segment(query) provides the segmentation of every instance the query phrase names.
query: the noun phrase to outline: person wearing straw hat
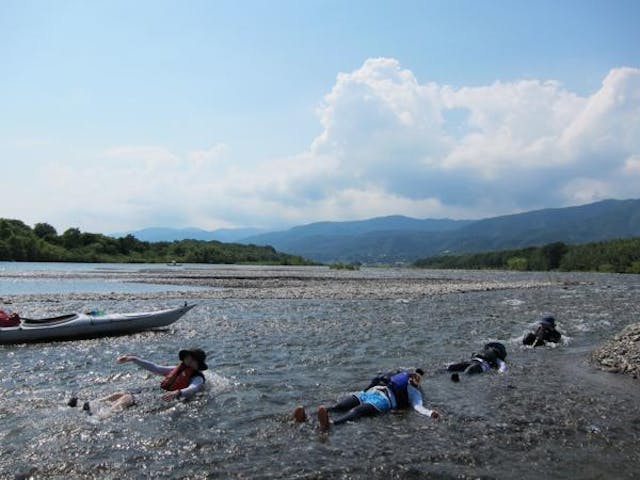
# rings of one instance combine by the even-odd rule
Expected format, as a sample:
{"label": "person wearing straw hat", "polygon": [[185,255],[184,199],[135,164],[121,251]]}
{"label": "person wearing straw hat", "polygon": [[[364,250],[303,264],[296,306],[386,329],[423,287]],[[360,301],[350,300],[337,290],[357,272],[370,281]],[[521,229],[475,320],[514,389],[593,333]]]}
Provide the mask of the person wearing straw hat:
{"label": "person wearing straw hat", "polygon": [[[197,393],[203,390],[205,379],[203,372],[208,369],[206,362],[206,353],[198,348],[180,350],[178,354],[179,363],[174,366],[163,366],[130,354],[121,356],[116,359],[117,363],[133,362],[140,367],[151,372],[164,377],[159,386],[167,391],[160,397],[166,402],[176,399],[190,399]],[[112,412],[124,410],[136,403],[133,393],[126,391],[120,391],[98,400],[100,404],[108,406],[108,410]],[[75,407],[79,400],[74,396],[68,402],[69,407]],[[86,401],[83,405],[83,410],[91,413],[90,403]]]}

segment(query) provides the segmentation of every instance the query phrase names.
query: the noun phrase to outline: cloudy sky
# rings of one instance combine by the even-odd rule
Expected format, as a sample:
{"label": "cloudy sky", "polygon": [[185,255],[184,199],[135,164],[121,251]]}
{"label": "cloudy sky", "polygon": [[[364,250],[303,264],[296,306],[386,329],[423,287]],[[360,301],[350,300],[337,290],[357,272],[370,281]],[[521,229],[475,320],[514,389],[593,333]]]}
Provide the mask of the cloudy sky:
{"label": "cloudy sky", "polygon": [[46,220],[61,230],[73,226],[96,232],[114,232],[151,226],[246,227],[276,228],[315,221],[356,219],[392,214],[426,217],[476,218],[540,208],[574,205],[606,198],[639,198],[640,190],[640,2],[634,1],[346,1],[107,1],[101,2],[4,0],[0,2],[0,217],[19,218],[30,224]]}

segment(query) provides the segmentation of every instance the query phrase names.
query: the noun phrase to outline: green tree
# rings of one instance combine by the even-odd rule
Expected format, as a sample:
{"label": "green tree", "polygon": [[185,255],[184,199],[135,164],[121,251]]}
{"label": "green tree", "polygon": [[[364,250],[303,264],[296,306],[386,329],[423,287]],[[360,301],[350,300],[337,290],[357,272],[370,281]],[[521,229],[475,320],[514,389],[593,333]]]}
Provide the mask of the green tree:
{"label": "green tree", "polygon": [[47,223],[38,223],[34,226],[33,230],[36,236],[42,239],[48,240],[57,237],[57,232],[54,227]]}
{"label": "green tree", "polygon": [[527,270],[528,262],[526,258],[522,257],[510,257],[507,261],[506,265],[509,270],[523,271]]}
{"label": "green tree", "polygon": [[8,237],[7,242],[11,258],[11,260],[22,261],[28,261],[27,251],[23,237],[18,236],[14,234],[12,234]]}
{"label": "green tree", "polygon": [[11,251],[9,247],[9,246],[5,240],[0,240],[0,261],[7,261],[12,260]]}
{"label": "green tree", "polygon": [[119,238],[118,241],[120,252],[124,254],[127,254],[134,251],[138,251],[141,243],[135,236],[129,234],[124,237]]}
{"label": "green tree", "polygon": [[562,242],[555,242],[542,247],[542,254],[544,258],[547,265],[547,269],[555,270],[559,268],[561,261],[563,256],[567,253],[568,249],[567,245]]}
{"label": "green tree", "polygon": [[62,235],[62,241],[65,248],[69,249],[73,249],[78,248],[82,246],[82,242],[81,233],[78,228],[68,228]]}

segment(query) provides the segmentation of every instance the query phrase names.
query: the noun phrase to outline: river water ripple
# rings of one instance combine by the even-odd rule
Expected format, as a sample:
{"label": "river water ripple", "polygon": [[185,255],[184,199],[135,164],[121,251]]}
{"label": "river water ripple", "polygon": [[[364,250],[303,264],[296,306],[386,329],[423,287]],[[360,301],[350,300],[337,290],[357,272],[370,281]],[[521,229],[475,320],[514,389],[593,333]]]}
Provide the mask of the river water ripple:
{"label": "river water ripple", "polygon": [[[90,307],[116,311],[146,310],[175,305],[186,298],[201,304],[167,331],[91,340],[0,347],[0,478],[31,474],[35,478],[403,478],[636,478],[640,455],[640,388],[637,380],[596,370],[587,362],[590,351],[632,321],[640,320],[640,276],[555,274],[551,283],[540,287],[458,292],[398,298],[327,298],[321,291],[316,298],[198,298],[199,292],[168,293],[163,299],[92,299]],[[439,422],[405,411],[334,428],[328,435],[318,434],[313,423],[297,425],[290,421],[291,408],[301,403],[312,409],[364,386],[374,373],[399,366],[423,366],[428,373],[423,383],[427,404],[443,413]],[[159,400],[157,379],[130,365],[115,365],[116,355],[131,352],[165,365],[174,362],[178,349],[195,345],[209,352],[208,390],[192,402],[165,404]],[[508,344],[510,371],[507,375],[488,374],[454,383],[437,371],[449,362],[466,358],[488,340],[500,340]],[[73,392],[82,399],[95,399],[117,390],[143,390],[140,404],[114,416],[88,415],[64,405]],[[523,335],[545,311],[554,313],[567,341],[556,348],[528,349],[518,344]],[[540,280],[540,274],[510,274],[491,272],[417,272],[396,270],[395,280],[410,283],[421,276],[492,282],[499,279]],[[75,298],[49,305],[40,300],[17,298],[5,308],[31,313],[89,307]]]}

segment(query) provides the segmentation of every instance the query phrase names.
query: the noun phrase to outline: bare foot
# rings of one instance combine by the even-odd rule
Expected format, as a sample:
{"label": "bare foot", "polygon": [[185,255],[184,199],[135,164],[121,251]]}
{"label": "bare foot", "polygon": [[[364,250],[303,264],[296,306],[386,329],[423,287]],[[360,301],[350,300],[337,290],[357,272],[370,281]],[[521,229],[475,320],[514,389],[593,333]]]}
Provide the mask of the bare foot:
{"label": "bare foot", "polygon": [[324,432],[328,431],[330,426],[329,414],[325,406],[321,405],[318,409],[317,413],[319,425],[319,429]]}
{"label": "bare foot", "polygon": [[300,406],[296,407],[293,413],[293,417],[296,423],[302,423],[307,420],[307,416],[305,410],[303,406]]}

